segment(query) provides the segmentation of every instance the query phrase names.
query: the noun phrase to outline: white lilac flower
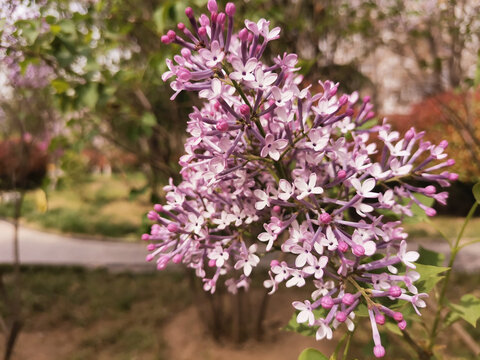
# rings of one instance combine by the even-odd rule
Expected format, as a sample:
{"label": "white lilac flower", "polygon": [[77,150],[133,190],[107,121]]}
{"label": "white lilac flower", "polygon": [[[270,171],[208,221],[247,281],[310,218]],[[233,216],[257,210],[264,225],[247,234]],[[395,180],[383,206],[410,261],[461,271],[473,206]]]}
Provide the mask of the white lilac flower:
{"label": "white lilac flower", "polygon": [[282,150],[288,145],[288,141],[284,139],[281,139],[275,140],[273,135],[268,133],[265,139],[265,144],[262,149],[260,154],[262,157],[266,157],[267,155],[273,159],[273,160],[278,161],[280,157],[281,153],[279,152]]}
{"label": "white lilac flower", "polygon": [[301,200],[308,196],[316,194],[322,194],[323,192],[323,188],[319,186],[316,185],[317,181],[317,176],[315,173],[311,173],[308,179],[308,183],[302,178],[296,178],[294,182],[296,189],[300,191],[300,195],[297,195],[297,199]]}

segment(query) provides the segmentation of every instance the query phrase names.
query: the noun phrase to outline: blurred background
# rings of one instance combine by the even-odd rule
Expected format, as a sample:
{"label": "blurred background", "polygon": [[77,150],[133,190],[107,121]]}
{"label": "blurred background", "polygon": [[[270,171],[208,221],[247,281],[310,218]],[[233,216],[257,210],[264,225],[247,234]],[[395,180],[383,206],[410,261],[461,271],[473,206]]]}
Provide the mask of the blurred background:
{"label": "blurred background", "polygon": [[[330,350],[334,345],[279,331],[291,316],[290,300],[301,297],[302,291],[284,291],[268,306],[264,333],[249,337],[236,330],[219,331],[218,321],[232,320],[226,316],[220,320],[200,310],[216,302],[228,310],[229,297],[206,299],[188,274],[176,269],[157,274],[151,264],[144,264],[145,246],[138,241],[149,225],[145,215],[154,203],[162,201],[162,187],[171,179],[178,182],[178,158],[182,155],[187,115],[197,100],[183,91],[174,102],[169,100],[172,90],[160,78],[166,70],[165,60],[179,49],[161,44],[159,37],[185,19],[184,10],[188,5],[202,12],[207,0],[0,0],[0,263],[1,328],[6,336],[0,343],[3,352],[15,341],[12,359],[245,359],[294,359],[308,345]],[[460,179],[450,188],[449,206],[437,207],[438,217],[405,225],[412,240],[430,249],[446,249],[437,230],[453,238],[474,201],[470,189],[480,178],[480,5],[477,0],[236,0],[238,30],[244,17],[255,21],[263,17],[282,28],[281,38],[272,43],[266,58],[285,52],[298,53],[306,85],[329,79],[340,83],[342,91],[372,96],[378,120],[387,117],[400,132],[412,127],[426,131],[429,141],[447,140]],[[467,291],[479,294],[480,249],[476,248],[461,262],[452,297]],[[480,342],[480,331],[468,325],[445,340],[446,359],[475,358],[465,341]],[[370,351],[368,336],[356,337],[358,358],[368,358]],[[480,233],[480,220],[476,217],[464,236],[473,239]],[[398,359],[412,359],[407,349],[398,348]],[[264,281],[259,277],[251,304]],[[246,312],[257,311],[253,304]]]}

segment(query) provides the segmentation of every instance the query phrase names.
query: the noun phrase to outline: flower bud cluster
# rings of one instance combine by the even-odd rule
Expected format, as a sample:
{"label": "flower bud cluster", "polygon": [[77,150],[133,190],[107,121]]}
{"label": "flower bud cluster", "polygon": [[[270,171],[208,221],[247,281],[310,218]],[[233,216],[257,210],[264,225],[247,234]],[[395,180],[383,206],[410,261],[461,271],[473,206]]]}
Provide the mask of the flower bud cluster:
{"label": "flower bud cluster", "polygon": [[310,299],[292,303],[298,311],[297,321],[316,328],[316,339],[332,338],[332,330],[344,323],[352,330],[355,312],[360,304],[367,305],[372,325],[376,357],[384,356],[377,327],[390,318],[403,330],[406,325],[402,314],[382,305],[382,299],[397,299],[411,303],[415,310],[426,305],[413,283],[419,278],[414,262],[420,257],[417,252],[407,251],[406,234],[401,226],[401,218],[412,215],[412,207],[419,207],[430,217],[436,212],[418,200],[420,194],[444,203],[447,195],[439,189],[448,185],[457,175],[444,170],[454,162],[445,157],[446,141],[436,145],[423,140],[424,134],[411,129],[402,135],[392,129],[385,120],[379,125],[369,125],[375,115],[369,97],[360,100],[357,93],[338,95],[338,84],[330,81],[319,82],[320,92],[313,92],[310,86],[303,87],[295,54],[283,54],[268,62],[261,58],[269,42],[279,37],[280,28],[270,29],[270,22],[262,19],[255,23],[247,20],[238,32],[233,31],[235,7],[231,2],[222,13],[214,0],[208,2],[209,15],[203,14],[197,19],[189,7],[186,11],[191,29],[182,23],[162,37],[162,42],[180,44],[180,54],[167,61],[169,69],[163,76],[164,80],[172,78],[173,99],[180,91],[197,91],[205,103],[190,114],[184,155],[180,159],[182,183],[166,185],[166,204],[156,204],[148,218],[156,222],[143,239],[149,241],[147,261],[156,261],[158,269],[164,269],[169,262],[182,263],[193,269],[203,281],[205,290],[213,293],[222,277],[232,293],[241,287],[248,288],[250,275],[265,253],[275,252],[280,260],[272,260],[265,285],[273,294],[282,282],[287,287],[301,287],[310,281],[315,287]]}

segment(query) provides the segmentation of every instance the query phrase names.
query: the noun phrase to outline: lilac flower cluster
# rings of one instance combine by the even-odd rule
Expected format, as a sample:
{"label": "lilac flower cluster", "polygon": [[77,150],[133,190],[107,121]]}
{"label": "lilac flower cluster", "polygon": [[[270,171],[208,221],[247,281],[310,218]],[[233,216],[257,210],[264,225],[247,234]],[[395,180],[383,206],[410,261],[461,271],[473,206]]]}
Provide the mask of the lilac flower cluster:
{"label": "lilac flower cluster", "polygon": [[[41,2],[25,0],[0,0],[0,20],[3,21],[2,28],[0,32],[0,66],[4,66],[10,85],[15,88],[44,88],[52,79],[53,75],[53,69],[45,63],[36,64],[30,63],[22,72],[20,64],[24,59],[22,52],[14,49],[22,42],[16,33],[17,29],[15,25],[16,21],[38,19],[40,16],[40,10]],[[48,24],[42,20],[40,32],[48,31]]]}
{"label": "lilac flower cluster", "polygon": [[169,262],[182,263],[193,269],[203,281],[205,290],[213,293],[221,276],[232,293],[241,287],[248,288],[250,275],[265,253],[277,251],[280,259],[271,261],[265,285],[273,294],[282,282],[288,287],[302,287],[310,280],[315,287],[310,300],[293,302],[293,307],[298,310],[297,322],[317,328],[316,339],[332,338],[332,330],[344,322],[352,330],[355,311],[360,303],[367,305],[372,325],[375,357],[382,357],[385,351],[380,342],[377,325],[385,323],[387,317],[396,321],[401,330],[407,327],[403,315],[381,304],[381,298],[398,299],[411,303],[416,311],[426,305],[414,284],[419,277],[414,264],[420,254],[406,249],[406,235],[397,219],[412,215],[412,206],[416,204],[430,217],[436,212],[418,200],[418,193],[445,204],[447,193],[438,191],[458,176],[443,169],[453,164],[444,151],[448,144],[445,140],[436,145],[422,140],[424,134],[411,129],[402,136],[385,121],[381,125],[369,126],[374,115],[369,97],[359,100],[358,93],[338,96],[338,84],[330,81],[319,82],[320,92],[313,92],[311,86],[303,87],[295,53],[275,57],[272,63],[263,62],[262,56],[269,42],[279,37],[280,28],[270,28],[270,22],[262,19],[256,23],[246,20],[244,29],[233,32],[235,5],[228,2],[224,12],[219,11],[216,1],[207,2],[210,16],[203,14],[197,19],[190,7],[185,10],[192,29],[179,22],[177,31],[170,30],[161,40],[164,44],[175,43],[181,46],[180,54],[167,61],[169,70],[163,76],[164,81],[172,77],[173,100],[180,91],[197,91],[205,103],[190,114],[184,155],[180,159],[183,182],[166,186],[166,205],[157,204],[148,216],[155,223],[143,239],[149,241],[147,261],[156,260],[158,269],[164,269]]}

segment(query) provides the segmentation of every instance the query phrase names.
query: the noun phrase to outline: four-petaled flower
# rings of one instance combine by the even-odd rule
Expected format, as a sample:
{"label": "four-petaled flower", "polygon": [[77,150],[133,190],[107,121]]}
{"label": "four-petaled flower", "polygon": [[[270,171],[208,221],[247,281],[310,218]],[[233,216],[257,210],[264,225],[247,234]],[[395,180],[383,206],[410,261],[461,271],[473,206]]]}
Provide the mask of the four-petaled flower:
{"label": "four-petaled flower", "polygon": [[260,155],[263,157],[270,156],[273,160],[278,161],[280,157],[280,150],[282,150],[288,145],[288,141],[284,139],[280,139],[276,140],[272,134],[267,134],[265,138],[265,144],[261,151]]}
{"label": "four-petaled flower", "polygon": [[316,186],[317,179],[317,175],[315,173],[311,173],[308,180],[308,184],[302,177],[297,177],[294,182],[296,188],[301,192],[297,197],[298,200],[301,200],[306,197],[315,194],[322,194],[324,190],[321,186]]}

